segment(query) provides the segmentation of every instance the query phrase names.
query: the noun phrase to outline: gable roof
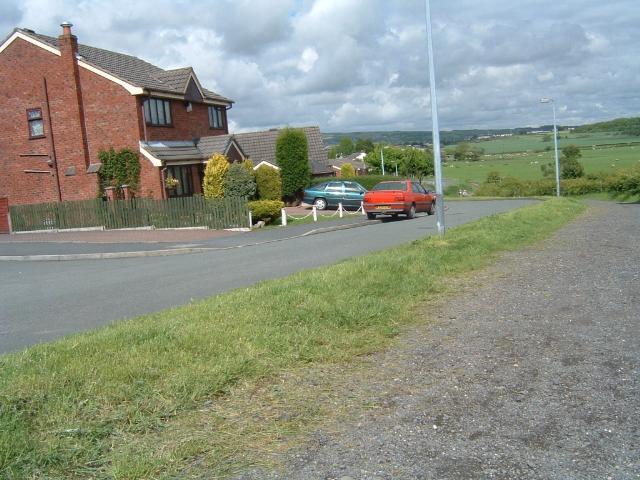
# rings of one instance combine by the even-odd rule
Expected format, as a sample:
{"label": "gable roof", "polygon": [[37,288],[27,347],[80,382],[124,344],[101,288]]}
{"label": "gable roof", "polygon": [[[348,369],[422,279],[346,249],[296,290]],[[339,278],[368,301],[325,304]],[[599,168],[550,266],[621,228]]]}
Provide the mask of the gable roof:
{"label": "gable roof", "polygon": [[[188,142],[141,142],[141,152],[152,155],[154,164],[161,164],[162,162],[181,161],[203,162],[207,160],[215,153],[226,153],[233,142],[245,158],[251,159],[255,165],[261,162],[266,162],[277,166],[276,155],[276,143],[280,130],[275,129],[264,131],[202,137],[198,141]],[[308,154],[311,173],[315,175],[330,174],[332,169],[326,164],[326,155],[319,127],[305,127],[300,129],[306,134],[308,145]]]}
{"label": "gable roof", "polygon": [[[82,44],[78,44],[78,61],[79,65],[89,69],[96,69],[132,86],[157,92],[184,96],[190,79],[194,79],[204,99],[213,102],[231,104],[233,101],[214,92],[202,88],[192,68],[188,67],[170,70],[165,70],[134,56],[124,54]],[[16,38],[20,37],[33,40],[34,43],[54,53],[59,54],[58,38],[40,34],[28,29],[16,28],[2,43],[0,50]]]}
{"label": "gable roof", "polygon": [[[236,139],[247,157],[251,159],[256,163],[263,161],[269,162],[274,165],[278,165],[276,159],[276,142],[280,131],[278,128],[265,131],[244,133],[235,134]],[[308,155],[312,175],[330,174],[331,170],[326,164],[326,155],[319,127],[306,127],[300,128],[305,134],[308,144]]]}

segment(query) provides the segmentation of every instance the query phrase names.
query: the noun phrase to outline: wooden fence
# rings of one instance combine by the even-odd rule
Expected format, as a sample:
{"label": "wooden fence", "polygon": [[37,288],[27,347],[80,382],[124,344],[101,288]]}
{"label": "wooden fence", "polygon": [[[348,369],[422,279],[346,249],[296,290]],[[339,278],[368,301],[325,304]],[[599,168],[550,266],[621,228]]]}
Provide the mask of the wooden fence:
{"label": "wooden fence", "polygon": [[109,229],[144,227],[152,226],[156,228],[177,228],[205,226],[212,229],[247,227],[249,220],[249,212],[247,200],[243,198],[208,199],[201,196],[160,200],[140,198],[107,202],[102,200],[95,200],[25,205],[10,206],[12,228],[14,232],[24,231],[98,227]]}

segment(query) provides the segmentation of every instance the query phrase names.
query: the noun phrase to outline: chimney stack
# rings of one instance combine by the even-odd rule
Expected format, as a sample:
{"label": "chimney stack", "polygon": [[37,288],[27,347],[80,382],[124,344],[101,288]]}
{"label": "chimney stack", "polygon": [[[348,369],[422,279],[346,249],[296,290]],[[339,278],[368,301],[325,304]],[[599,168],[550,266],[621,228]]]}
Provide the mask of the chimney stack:
{"label": "chimney stack", "polygon": [[63,29],[63,34],[61,35],[65,37],[69,37],[72,35],[71,32],[71,27],[74,25],[69,22],[64,22],[60,25]]}

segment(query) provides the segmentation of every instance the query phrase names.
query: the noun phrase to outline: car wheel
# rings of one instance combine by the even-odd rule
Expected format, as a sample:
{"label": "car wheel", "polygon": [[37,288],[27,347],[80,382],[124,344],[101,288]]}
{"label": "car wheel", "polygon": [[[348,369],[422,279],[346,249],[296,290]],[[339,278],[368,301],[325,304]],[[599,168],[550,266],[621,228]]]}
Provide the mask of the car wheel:
{"label": "car wheel", "polygon": [[416,218],[415,217],[416,210],[415,206],[416,205],[412,205],[407,214],[407,218],[410,219]]}
{"label": "car wheel", "polygon": [[369,213],[368,211],[367,216],[367,217],[369,220],[373,220],[376,219],[376,214],[374,213]]}
{"label": "car wheel", "polygon": [[428,216],[429,215],[433,215],[435,212],[435,202],[432,202],[429,207],[427,211]]}
{"label": "car wheel", "polygon": [[325,210],[327,207],[327,203],[325,199],[321,198],[316,198],[314,201],[313,205],[319,210]]}

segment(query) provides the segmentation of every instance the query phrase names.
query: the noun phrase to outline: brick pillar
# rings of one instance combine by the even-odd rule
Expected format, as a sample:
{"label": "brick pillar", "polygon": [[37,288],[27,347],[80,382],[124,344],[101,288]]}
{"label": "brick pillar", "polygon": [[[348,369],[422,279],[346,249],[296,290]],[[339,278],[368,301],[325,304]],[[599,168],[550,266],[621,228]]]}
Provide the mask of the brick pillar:
{"label": "brick pillar", "polygon": [[107,201],[114,201],[116,198],[116,188],[112,186],[108,187],[105,187],[105,192],[107,199]]}
{"label": "brick pillar", "polygon": [[129,185],[122,185],[121,187],[124,201],[125,200],[128,200],[133,198],[133,192]]}
{"label": "brick pillar", "polygon": [[9,211],[8,198],[2,197],[0,200],[0,234],[6,234],[10,233],[10,226]]}

